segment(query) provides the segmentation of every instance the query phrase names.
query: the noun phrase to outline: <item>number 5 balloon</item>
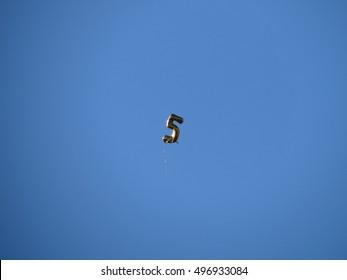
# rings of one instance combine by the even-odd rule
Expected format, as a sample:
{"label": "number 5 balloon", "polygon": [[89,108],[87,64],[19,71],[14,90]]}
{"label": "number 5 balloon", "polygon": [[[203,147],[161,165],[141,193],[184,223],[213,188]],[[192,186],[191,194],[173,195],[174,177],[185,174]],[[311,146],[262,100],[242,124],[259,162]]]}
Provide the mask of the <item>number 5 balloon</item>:
{"label": "number 5 balloon", "polygon": [[180,132],[179,128],[172,122],[176,121],[181,124],[184,122],[183,118],[178,116],[174,114],[171,114],[168,119],[166,125],[167,128],[172,129],[172,136],[167,135],[163,136],[162,140],[163,140],[164,143],[172,143],[177,142],[177,140],[179,137]]}

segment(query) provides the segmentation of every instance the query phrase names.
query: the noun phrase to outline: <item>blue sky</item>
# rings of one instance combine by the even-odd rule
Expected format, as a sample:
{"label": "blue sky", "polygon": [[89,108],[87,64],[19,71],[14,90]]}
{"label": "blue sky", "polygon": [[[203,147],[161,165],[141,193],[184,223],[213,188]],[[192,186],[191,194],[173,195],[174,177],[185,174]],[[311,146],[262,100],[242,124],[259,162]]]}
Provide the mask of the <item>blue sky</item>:
{"label": "blue sky", "polygon": [[[347,259],[347,78],[347,3],[340,1],[220,1],[0,1],[0,118],[1,122],[0,155],[0,259]],[[165,126],[167,118],[172,112],[184,118],[178,144],[163,144],[161,138],[170,132]]]}

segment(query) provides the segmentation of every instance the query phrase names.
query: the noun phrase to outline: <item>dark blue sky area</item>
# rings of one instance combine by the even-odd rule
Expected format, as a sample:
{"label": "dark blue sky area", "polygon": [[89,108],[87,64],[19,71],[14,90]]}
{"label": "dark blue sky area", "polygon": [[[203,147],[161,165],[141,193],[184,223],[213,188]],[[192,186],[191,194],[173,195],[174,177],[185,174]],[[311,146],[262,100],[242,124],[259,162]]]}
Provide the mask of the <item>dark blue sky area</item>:
{"label": "dark blue sky area", "polygon": [[[347,3],[340,1],[221,1],[0,1],[0,118],[1,126],[0,149],[0,259],[347,259],[347,32]],[[179,144],[163,144],[161,138],[171,131],[165,127],[167,117],[172,113],[184,117]]]}

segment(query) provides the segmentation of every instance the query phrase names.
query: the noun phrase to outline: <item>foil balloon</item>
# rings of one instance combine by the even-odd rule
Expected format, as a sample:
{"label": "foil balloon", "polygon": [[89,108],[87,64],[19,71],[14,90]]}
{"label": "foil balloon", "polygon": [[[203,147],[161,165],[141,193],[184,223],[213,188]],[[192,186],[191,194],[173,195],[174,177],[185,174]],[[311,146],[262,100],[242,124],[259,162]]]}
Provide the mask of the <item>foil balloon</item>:
{"label": "foil balloon", "polygon": [[175,121],[181,124],[184,122],[183,118],[174,114],[171,114],[167,120],[166,127],[170,129],[172,129],[172,134],[171,136],[167,135],[163,136],[162,140],[163,140],[164,143],[172,143],[177,142],[178,138],[179,138],[180,132],[179,128],[173,123]]}

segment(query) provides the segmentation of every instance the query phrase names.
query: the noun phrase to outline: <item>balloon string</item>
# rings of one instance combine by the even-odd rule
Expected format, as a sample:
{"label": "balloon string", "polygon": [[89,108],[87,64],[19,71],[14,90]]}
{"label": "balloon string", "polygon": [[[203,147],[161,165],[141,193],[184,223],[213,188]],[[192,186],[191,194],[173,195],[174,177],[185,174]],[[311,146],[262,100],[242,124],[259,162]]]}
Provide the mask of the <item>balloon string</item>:
{"label": "balloon string", "polygon": [[164,162],[165,173],[166,177],[168,173],[167,167],[167,163],[166,154],[165,145],[163,142],[163,148]]}

